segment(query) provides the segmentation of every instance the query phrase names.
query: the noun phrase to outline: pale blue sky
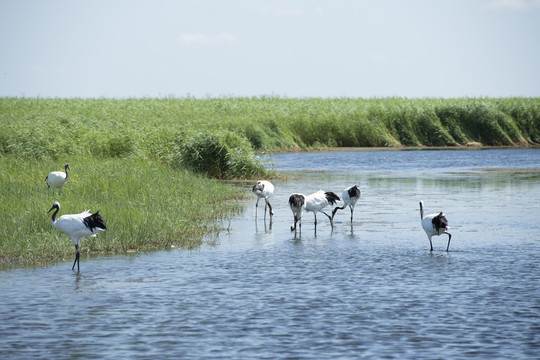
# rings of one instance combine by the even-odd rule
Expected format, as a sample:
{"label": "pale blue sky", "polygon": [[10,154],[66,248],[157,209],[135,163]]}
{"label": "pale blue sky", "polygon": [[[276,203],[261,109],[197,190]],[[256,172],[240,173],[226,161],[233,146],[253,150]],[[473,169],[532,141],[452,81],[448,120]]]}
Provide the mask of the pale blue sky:
{"label": "pale blue sky", "polygon": [[132,97],[187,97],[259,96],[268,95],[290,97],[479,97],[540,96],[540,0],[305,0],[273,1],[241,0],[214,1],[54,0],[0,0],[0,96],[121,98]]}

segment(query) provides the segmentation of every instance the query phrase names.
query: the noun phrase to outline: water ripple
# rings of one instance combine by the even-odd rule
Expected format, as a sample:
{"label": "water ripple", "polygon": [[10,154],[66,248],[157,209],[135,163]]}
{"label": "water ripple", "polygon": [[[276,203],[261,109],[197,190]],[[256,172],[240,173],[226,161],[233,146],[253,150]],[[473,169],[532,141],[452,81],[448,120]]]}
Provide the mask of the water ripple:
{"label": "water ripple", "polygon": [[[282,358],[333,359],[345,358],[388,359],[536,359],[540,350],[540,242],[537,215],[540,211],[540,184],[534,178],[517,181],[510,176],[472,175],[465,183],[461,175],[438,175],[436,181],[421,174],[409,181],[407,177],[345,172],[333,175],[307,174],[301,181],[277,182],[273,203],[276,214],[272,225],[254,217],[254,201],[247,202],[247,211],[231,224],[231,231],[220,235],[218,246],[189,251],[180,250],[122,256],[89,257],[82,259],[82,274],[73,273],[69,262],[43,267],[0,271],[0,356],[11,359],[46,358],[62,359],[81,358],[194,358],[277,359]],[[339,212],[333,232],[324,218],[315,232],[311,213],[303,219],[302,235],[295,238],[288,229],[293,218],[287,206],[287,196],[294,191],[315,191],[331,184],[334,192],[358,180],[364,195],[356,210],[352,229],[347,211]],[[442,204],[454,230],[450,252],[446,253],[446,238],[434,239],[434,252],[430,252],[427,238],[419,226],[418,201],[421,195],[432,208]]]}

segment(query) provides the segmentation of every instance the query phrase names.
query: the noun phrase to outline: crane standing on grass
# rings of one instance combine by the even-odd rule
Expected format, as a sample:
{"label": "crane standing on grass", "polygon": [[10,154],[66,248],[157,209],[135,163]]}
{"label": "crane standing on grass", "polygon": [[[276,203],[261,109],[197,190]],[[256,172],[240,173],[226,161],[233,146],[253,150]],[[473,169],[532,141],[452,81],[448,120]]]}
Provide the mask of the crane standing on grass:
{"label": "crane standing on grass", "polygon": [[47,182],[48,187],[52,189],[53,195],[55,190],[58,189],[60,196],[61,190],[62,192],[63,187],[67,181],[69,176],[69,172],[70,168],[69,163],[66,163],[64,167],[65,171],[66,172],[58,171],[54,171],[48,174],[49,175],[45,178],[46,184]]}

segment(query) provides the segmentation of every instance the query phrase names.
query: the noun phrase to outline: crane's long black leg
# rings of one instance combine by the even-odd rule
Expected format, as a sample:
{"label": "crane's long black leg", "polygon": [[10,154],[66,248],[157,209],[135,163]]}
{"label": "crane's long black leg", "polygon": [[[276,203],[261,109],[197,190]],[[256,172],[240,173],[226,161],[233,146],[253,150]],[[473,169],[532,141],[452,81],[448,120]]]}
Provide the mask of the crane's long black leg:
{"label": "crane's long black leg", "polygon": [[79,250],[78,252],[77,250],[76,255],[72,268],[73,271],[76,263],[78,266],[78,268],[79,270],[79,266],[78,264],[79,260]]}
{"label": "crane's long black leg", "polygon": [[446,232],[447,235],[448,233],[449,239],[448,237],[448,242],[446,251],[448,252],[449,250],[449,246],[451,238],[451,234]]}
{"label": "crane's long black leg", "polygon": [[269,201],[266,201],[266,203],[270,210],[269,213],[270,211],[270,216],[273,216],[274,213],[271,205]]}
{"label": "crane's long black leg", "polygon": [[72,269],[73,271],[76,263],[77,263],[78,269],[78,271],[80,271],[79,268],[79,259],[80,255],[79,252],[78,245],[75,245],[76,251],[76,255],[74,263],[73,264]]}

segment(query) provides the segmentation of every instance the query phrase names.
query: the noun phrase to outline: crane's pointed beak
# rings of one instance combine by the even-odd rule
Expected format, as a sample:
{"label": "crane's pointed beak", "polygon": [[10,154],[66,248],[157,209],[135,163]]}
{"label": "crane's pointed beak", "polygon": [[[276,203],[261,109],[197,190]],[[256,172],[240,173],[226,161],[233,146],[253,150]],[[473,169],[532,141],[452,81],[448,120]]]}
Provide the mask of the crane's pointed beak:
{"label": "crane's pointed beak", "polygon": [[52,206],[48,212],[46,213],[48,213],[54,209],[56,207]]}

